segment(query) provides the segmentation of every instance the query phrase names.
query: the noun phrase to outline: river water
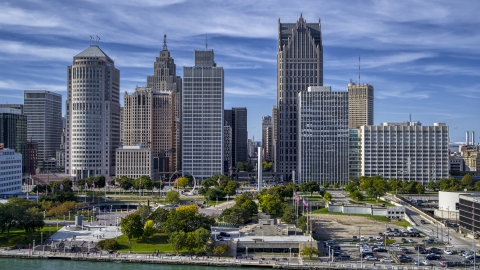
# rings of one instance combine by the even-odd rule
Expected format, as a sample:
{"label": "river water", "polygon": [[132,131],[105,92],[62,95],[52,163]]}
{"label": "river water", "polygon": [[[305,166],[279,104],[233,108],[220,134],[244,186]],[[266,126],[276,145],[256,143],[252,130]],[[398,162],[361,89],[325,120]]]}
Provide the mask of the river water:
{"label": "river water", "polygon": [[[133,269],[138,270],[206,270],[213,267],[211,266],[179,265],[155,264],[126,263],[106,262],[77,261],[53,259],[28,259],[0,258],[0,270],[28,270],[32,269],[39,270],[91,270],[95,269],[108,270],[129,270]],[[231,270],[239,270],[242,268],[231,267],[227,267]],[[258,270],[261,268],[248,268],[254,270]]]}

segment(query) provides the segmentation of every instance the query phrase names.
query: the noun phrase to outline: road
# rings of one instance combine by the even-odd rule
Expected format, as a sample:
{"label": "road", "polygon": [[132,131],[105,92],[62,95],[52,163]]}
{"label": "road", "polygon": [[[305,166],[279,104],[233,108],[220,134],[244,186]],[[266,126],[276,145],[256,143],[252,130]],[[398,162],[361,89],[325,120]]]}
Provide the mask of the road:
{"label": "road", "polygon": [[[392,201],[406,206],[406,213],[415,224],[415,228],[432,237],[437,239],[442,242],[459,249],[472,249],[472,238],[465,238],[463,234],[455,232],[453,229],[443,226],[443,224],[439,222],[431,222],[429,217],[424,213],[407,204],[402,200],[391,195],[386,195],[387,198]],[[477,250],[479,249],[478,241],[474,241],[474,249]],[[421,221],[422,219],[426,221],[427,224],[422,224]]]}

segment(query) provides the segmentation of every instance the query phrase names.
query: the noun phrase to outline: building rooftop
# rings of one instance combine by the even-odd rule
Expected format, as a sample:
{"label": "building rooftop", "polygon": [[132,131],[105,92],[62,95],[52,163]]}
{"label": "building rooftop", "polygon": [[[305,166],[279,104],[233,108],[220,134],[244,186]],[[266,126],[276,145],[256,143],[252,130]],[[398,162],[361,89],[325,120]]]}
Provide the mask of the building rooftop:
{"label": "building rooftop", "polygon": [[90,45],[90,47],[89,47],[80,53],[75,56],[76,57],[105,57],[110,59],[110,57],[100,49],[98,45]]}

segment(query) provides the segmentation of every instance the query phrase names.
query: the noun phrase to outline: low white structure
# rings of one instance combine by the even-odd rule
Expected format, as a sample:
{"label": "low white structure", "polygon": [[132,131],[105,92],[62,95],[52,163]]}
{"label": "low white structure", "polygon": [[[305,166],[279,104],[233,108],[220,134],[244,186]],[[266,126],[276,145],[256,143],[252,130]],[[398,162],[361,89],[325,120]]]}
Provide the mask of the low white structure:
{"label": "low white structure", "polygon": [[381,208],[369,206],[345,205],[340,205],[328,204],[328,212],[341,212],[344,214],[367,214],[375,216],[384,216],[390,219],[403,219],[405,215],[405,206],[389,206],[385,208],[383,207]]}
{"label": "low white structure", "polygon": [[461,195],[479,195],[480,193],[471,191],[457,192],[439,191],[438,204],[439,208],[434,210],[434,215],[442,219],[457,220],[459,216],[459,201]]}
{"label": "low white structure", "polygon": [[0,195],[10,195],[17,194],[22,192],[22,155],[18,153],[11,149],[3,149],[3,143],[0,152]]}

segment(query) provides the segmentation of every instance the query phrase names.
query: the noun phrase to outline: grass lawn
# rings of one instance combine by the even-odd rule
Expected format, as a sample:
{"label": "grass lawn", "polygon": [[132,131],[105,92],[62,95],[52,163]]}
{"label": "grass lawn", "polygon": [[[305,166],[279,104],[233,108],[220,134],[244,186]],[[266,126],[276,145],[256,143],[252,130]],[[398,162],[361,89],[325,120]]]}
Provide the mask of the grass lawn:
{"label": "grass lawn", "polygon": [[[147,253],[152,252],[156,249],[162,252],[174,252],[170,245],[167,241],[168,237],[164,234],[157,233],[149,238],[144,240],[140,238],[132,240],[132,252],[139,253]],[[117,240],[120,245],[119,252],[130,252],[130,245],[128,239],[125,235],[118,237]]]}
{"label": "grass lawn", "polygon": [[402,221],[397,221],[395,224],[395,225],[405,227],[405,228],[411,225],[410,224],[409,222],[405,220],[400,220]]}
{"label": "grass lawn", "polygon": [[[27,233],[22,229],[15,229],[15,228],[10,230],[10,237],[8,236],[6,230],[5,232],[0,234],[0,247],[10,247],[15,245],[16,244],[11,245],[8,241],[10,238],[17,237],[28,236],[32,234],[33,233]],[[57,229],[56,225],[46,225],[39,231],[43,233],[43,239],[44,241],[51,235],[57,231]],[[42,238],[38,232],[38,237],[35,237],[36,244],[39,244],[42,239],[40,238]],[[22,245],[25,243],[17,243]],[[58,227],[61,228],[61,226]],[[32,243],[33,245],[33,240]]]}
{"label": "grass lawn", "polygon": [[378,202],[374,199],[367,199],[359,201],[353,200],[349,200],[353,203],[360,204],[373,204],[371,205],[385,204],[385,206],[395,206],[394,204],[390,203],[387,202],[382,200],[378,200]]}
{"label": "grass lawn", "polygon": [[336,215],[355,216],[363,216],[376,221],[385,222],[390,222],[390,219],[386,218],[388,217],[380,216],[373,216],[369,214],[344,214],[340,212],[328,212],[328,208],[321,208],[323,209],[314,210],[313,213],[316,214],[327,214]]}

